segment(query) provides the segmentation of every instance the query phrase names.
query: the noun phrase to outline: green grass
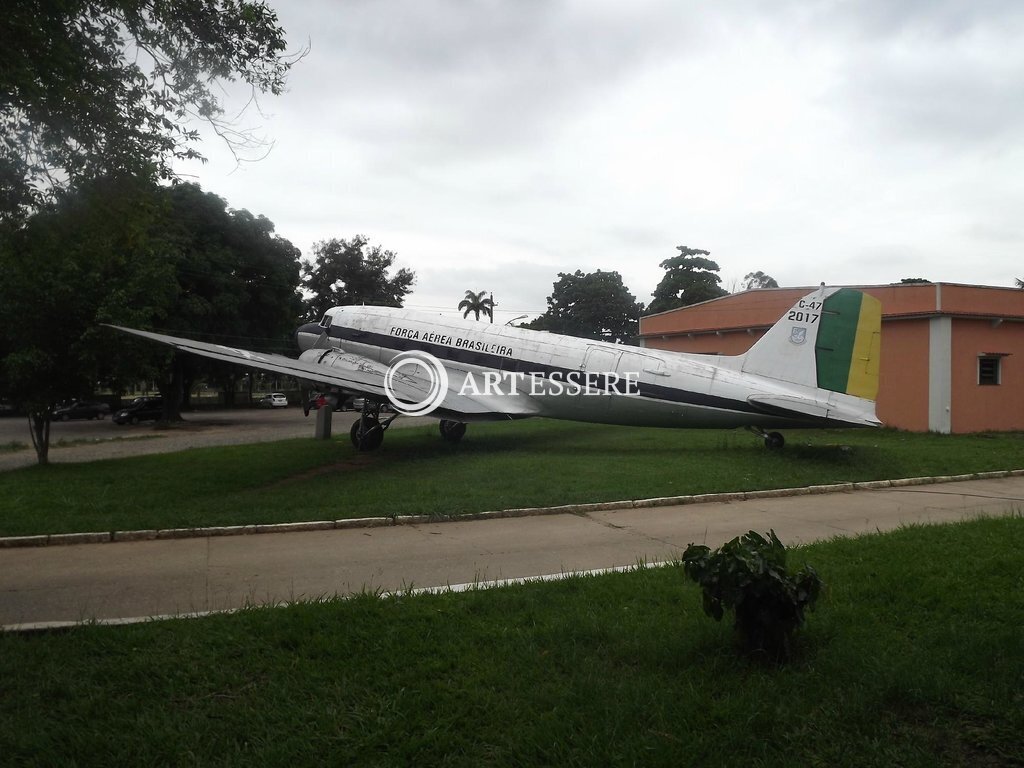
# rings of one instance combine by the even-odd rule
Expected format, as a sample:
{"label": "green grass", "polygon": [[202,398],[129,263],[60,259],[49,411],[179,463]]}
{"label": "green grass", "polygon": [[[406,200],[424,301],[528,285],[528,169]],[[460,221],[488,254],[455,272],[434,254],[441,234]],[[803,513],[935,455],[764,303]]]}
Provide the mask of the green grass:
{"label": "green grass", "polygon": [[790,564],[812,563],[830,587],[798,638],[794,662],[780,668],[735,656],[731,627],[703,616],[698,592],[677,566],[456,594],[361,598],[127,627],[81,627],[70,631],[0,637],[0,763],[23,765],[464,765],[1011,766],[1024,761],[1024,521],[1017,516],[821,543],[791,551]]}
{"label": "green grass", "polygon": [[456,447],[442,442],[434,425],[390,431],[380,451],[357,455],[345,435],[328,442],[300,439],[264,444],[210,448],[80,464],[55,464],[0,473],[0,535],[140,529],[283,522],[413,514],[452,515],[497,509],[744,490],[1024,468],[1024,433],[947,436],[886,431],[792,431],[783,452],[767,451],[759,439],[745,432],[641,429],[536,420],[514,423],[472,425],[466,439]]}

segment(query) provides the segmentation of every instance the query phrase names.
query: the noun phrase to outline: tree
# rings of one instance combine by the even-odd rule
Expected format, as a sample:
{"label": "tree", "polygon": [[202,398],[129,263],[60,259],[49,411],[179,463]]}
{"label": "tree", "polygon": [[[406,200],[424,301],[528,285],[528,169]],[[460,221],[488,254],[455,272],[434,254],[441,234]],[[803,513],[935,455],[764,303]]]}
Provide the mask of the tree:
{"label": "tree", "polygon": [[900,284],[931,284],[930,280],[923,278],[904,278],[900,280]]}
{"label": "tree", "polygon": [[124,178],[86,182],[79,193],[68,195],[32,216],[25,225],[15,230],[5,229],[0,239],[0,390],[29,413],[30,430],[40,465],[48,462],[50,413],[59,401],[91,395],[101,379],[114,380],[127,376],[128,368],[143,368],[147,353],[134,339],[115,339],[100,323],[142,326],[152,319],[156,308],[173,300],[174,268],[148,246],[148,232],[160,211],[146,184]]}
{"label": "tree", "polygon": [[5,5],[4,24],[0,26],[2,116],[0,120],[0,220],[21,219],[42,202],[87,180],[113,174],[173,178],[174,158],[202,158],[193,146],[199,132],[186,126],[189,117],[208,121],[233,150],[260,141],[225,120],[217,92],[225,81],[243,80],[256,93],[281,93],[287,72],[300,56],[284,57],[285,39],[274,12],[264,2],[249,0],[59,0],[23,0]]}
{"label": "tree", "polygon": [[[174,333],[262,351],[291,351],[290,339],[301,305],[298,293],[300,252],[288,241],[274,234],[274,225],[264,216],[253,216],[249,211],[229,211],[225,200],[191,183],[160,188],[158,195],[165,203],[165,213],[152,233],[153,242],[162,243],[165,257],[174,267],[175,297],[158,319],[162,327]],[[180,420],[180,409],[191,387],[191,380],[204,372],[220,381],[230,404],[240,369],[177,354],[158,376],[164,401],[164,421]]]}
{"label": "tree", "polygon": [[470,312],[474,313],[475,319],[479,321],[481,313],[488,317],[493,324],[493,309],[495,305],[492,297],[485,297],[486,291],[474,292],[468,289],[465,293],[465,297],[459,304],[457,308],[462,311],[465,319]]}
{"label": "tree", "polygon": [[626,288],[619,273],[598,271],[586,274],[578,270],[571,274],[559,273],[551,294],[547,299],[548,308],[544,314],[520,327],[547,331],[585,338],[616,342],[625,342],[635,337],[638,331],[638,320],[644,308]]}
{"label": "tree", "polygon": [[742,287],[746,291],[758,289],[778,288],[779,286],[776,280],[762,271],[747,273],[744,277],[744,281]]}
{"label": "tree", "polygon": [[650,313],[657,313],[723,296],[728,293],[720,286],[719,265],[706,257],[711,254],[707,251],[678,246],[679,255],[661,262],[660,266],[665,269],[666,273],[652,295],[654,299],[646,310]]}
{"label": "tree", "polygon": [[361,234],[349,240],[335,238],[314,244],[314,263],[302,266],[302,287],[306,294],[304,318],[308,321],[316,321],[329,309],[335,306],[361,304],[401,307],[415,280],[415,273],[405,267],[398,270],[391,278],[388,274],[398,255],[379,246],[368,247],[368,239]]}
{"label": "tree", "polygon": [[163,348],[104,329],[102,323],[168,330],[229,344],[278,348],[292,331],[298,309],[299,250],[274,235],[271,222],[243,211],[227,211],[225,201],[190,184],[159,188],[144,178],[92,180],[35,213],[17,230],[6,229],[0,241],[0,363],[0,391],[28,410],[39,463],[47,463],[50,411],[59,401],[90,396],[102,383],[119,392],[127,382],[144,378],[159,379],[165,402],[165,418],[176,418],[189,373],[201,370],[198,362],[183,363]]}

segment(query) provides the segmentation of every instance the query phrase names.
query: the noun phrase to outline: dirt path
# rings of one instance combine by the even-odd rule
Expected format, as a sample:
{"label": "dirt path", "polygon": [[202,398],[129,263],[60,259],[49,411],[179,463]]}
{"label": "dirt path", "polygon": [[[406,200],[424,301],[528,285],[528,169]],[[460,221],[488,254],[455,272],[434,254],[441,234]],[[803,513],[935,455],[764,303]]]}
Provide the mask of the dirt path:
{"label": "dirt path", "polygon": [[[151,425],[117,426],[109,420],[56,423],[52,426],[50,458],[51,463],[75,463],[150,454],[173,452],[198,447],[266,442],[294,438],[313,438],[315,416],[304,417],[300,408],[275,410],[254,409],[213,411],[185,414],[186,423],[172,428],[156,428]],[[0,446],[7,446],[14,442],[25,444],[24,449],[0,452],[0,471],[34,465],[36,461],[26,419],[9,417],[0,420]],[[336,439],[346,439],[350,425],[357,415],[353,412],[337,412],[333,419],[333,434]],[[434,423],[434,419],[401,417],[394,422],[393,428],[405,428]]]}

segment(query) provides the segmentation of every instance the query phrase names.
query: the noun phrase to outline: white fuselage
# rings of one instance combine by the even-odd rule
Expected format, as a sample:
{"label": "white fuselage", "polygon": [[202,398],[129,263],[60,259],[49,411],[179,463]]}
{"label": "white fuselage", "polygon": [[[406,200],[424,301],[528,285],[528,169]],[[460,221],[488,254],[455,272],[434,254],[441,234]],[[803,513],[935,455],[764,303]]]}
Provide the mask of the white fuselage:
{"label": "white fuselage", "polygon": [[[742,371],[744,358],[677,353],[595,341],[396,308],[348,306],[331,309],[315,334],[306,325],[298,335],[303,349],[332,347],[388,365],[401,351],[418,350],[434,355],[450,370],[489,376],[492,382],[500,377],[503,396],[515,398],[514,406],[464,420],[537,415],[552,418],[641,426],[680,427],[732,427],[861,426],[870,423],[850,397]],[[603,386],[614,380],[619,392]],[[587,377],[591,387],[583,387],[580,377]],[[792,409],[777,404],[796,403]]]}

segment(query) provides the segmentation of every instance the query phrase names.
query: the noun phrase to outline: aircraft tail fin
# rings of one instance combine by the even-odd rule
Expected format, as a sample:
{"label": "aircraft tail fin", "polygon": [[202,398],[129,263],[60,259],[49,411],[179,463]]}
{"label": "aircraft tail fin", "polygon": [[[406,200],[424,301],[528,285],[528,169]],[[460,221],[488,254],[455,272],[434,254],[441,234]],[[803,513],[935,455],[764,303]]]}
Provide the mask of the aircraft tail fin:
{"label": "aircraft tail fin", "polygon": [[822,288],[802,298],[742,356],[741,371],[783,381],[836,392],[874,401],[878,393],[881,322],[881,305],[878,300],[862,292],[849,288]]}

